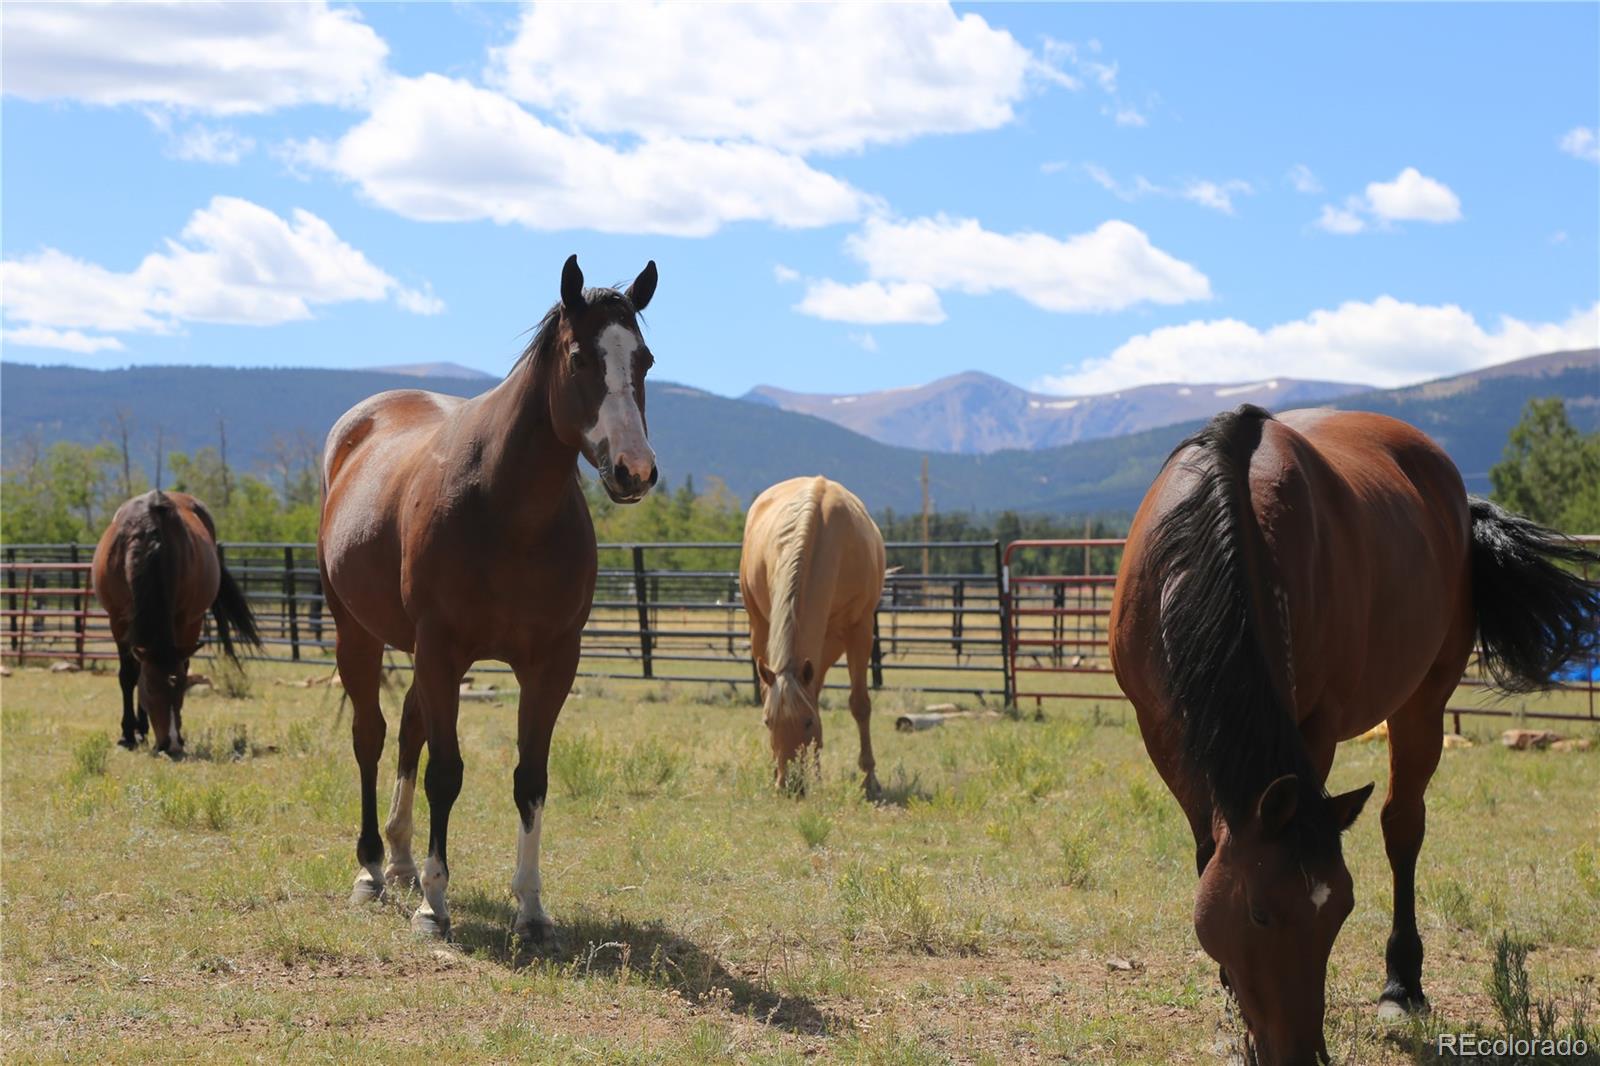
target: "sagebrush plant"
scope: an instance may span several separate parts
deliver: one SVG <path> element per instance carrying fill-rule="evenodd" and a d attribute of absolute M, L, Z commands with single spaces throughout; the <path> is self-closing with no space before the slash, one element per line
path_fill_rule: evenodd
<path fill-rule="evenodd" d="M 625 751 L 620 760 L 620 777 L 625 791 L 631 796 L 646 796 L 669 787 L 682 772 L 688 756 L 654 738 L 648 738 Z"/>
<path fill-rule="evenodd" d="M 84 738 L 73 748 L 73 777 L 80 781 L 102 776 L 106 773 L 108 758 L 113 745 L 109 734 L 95 733 Z"/>
<path fill-rule="evenodd" d="M 803 839 L 809 848 L 818 848 L 825 844 L 833 827 L 833 822 L 827 815 L 813 809 L 805 809 L 800 812 L 796 821 L 797 827 Z"/>
<path fill-rule="evenodd" d="M 249 698 L 254 690 L 254 684 L 249 673 L 238 663 L 226 656 L 217 656 L 212 659 L 210 677 L 213 690 L 219 695 L 231 700 L 243 700 Z"/>
<path fill-rule="evenodd" d="M 614 755 L 609 746 L 601 739 L 588 733 L 579 733 L 570 737 L 557 736 L 552 744 L 548 765 L 549 775 L 568 796 L 580 799 L 594 799 L 604 796 L 609 790 L 615 778 Z"/>

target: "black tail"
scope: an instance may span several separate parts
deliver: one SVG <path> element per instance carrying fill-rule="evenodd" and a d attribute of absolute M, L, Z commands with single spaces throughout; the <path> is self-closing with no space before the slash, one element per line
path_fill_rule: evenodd
<path fill-rule="evenodd" d="M 172 570 L 174 553 L 180 549 L 173 541 L 172 523 L 177 520 L 172 502 L 157 490 L 135 501 L 144 507 L 132 519 L 125 564 L 133 600 L 133 611 L 130 623 L 131 643 L 141 657 L 164 669 L 175 668 L 178 656 L 174 640 L 171 592 L 174 581 Z"/>
<path fill-rule="evenodd" d="M 1166 513 L 1154 530 L 1148 557 L 1162 599 L 1160 613 L 1169 695 L 1181 724 L 1181 752 L 1188 771 L 1204 778 L 1224 816 L 1233 824 L 1247 817 L 1267 785 L 1280 776 L 1296 774 L 1305 793 L 1298 808 L 1305 816 L 1321 809 L 1322 789 L 1285 700 L 1288 652 L 1269 573 L 1270 560 L 1248 496 L 1248 467 L 1270 413 L 1246 404 L 1214 418 L 1202 431 L 1180 444 L 1173 457 L 1193 448 L 1184 462 L 1196 480 L 1185 496 Z"/>
<path fill-rule="evenodd" d="M 227 656 L 237 662 L 235 642 L 260 650 L 261 643 L 255 618 L 244 595 L 226 567 L 219 558 L 220 581 L 217 595 L 211 608 L 216 627 L 217 638 Z"/>
<path fill-rule="evenodd" d="M 1600 652 L 1600 584 L 1559 564 L 1589 568 L 1591 573 L 1600 573 L 1600 556 L 1559 533 L 1504 510 L 1488 500 L 1470 498 L 1472 584 L 1483 666 L 1500 688 L 1514 693 L 1552 687 L 1557 672 L 1567 664 L 1587 662 Z"/>

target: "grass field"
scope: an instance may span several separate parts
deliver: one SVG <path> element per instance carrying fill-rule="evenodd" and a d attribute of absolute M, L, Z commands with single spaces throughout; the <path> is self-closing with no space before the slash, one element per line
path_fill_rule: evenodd
<path fill-rule="evenodd" d="M 826 714 L 824 773 L 803 799 L 773 794 L 759 713 L 722 686 L 588 682 L 558 726 L 544 839 L 545 902 L 558 924 L 554 942 L 529 948 L 510 940 L 515 706 L 505 701 L 462 705 L 466 782 L 451 823 L 453 946 L 417 940 L 406 924 L 415 896 L 359 909 L 348 906 L 358 808 L 354 765 L 336 690 L 283 685 L 307 673 L 255 665 L 246 697 L 192 696 L 186 714 L 191 757 L 182 763 L 109 747 L 120 714 L 114 675 L 20 670 L 0 688 L 0 951 L 5 1061 L 736 1062 L 1214 1062 L 1230 1028 L 1214 971 L 1192 935 L 1192 844 L 1178 809 L 1150 768 L 1125 705 L 1052 707 L 1044 720 L 974 719 L 911 735 L 892 731 L 892 711 L 921 708 L 914 693 L 880 693 L 875 733 L 885 802 L 868 804 L 856 787 L 854 731 L 839 696 Z M 1505 722 L 1480 720 L 1477 747 L 1447 751 L 1433 789 L 1418 888 L 1432 1020 L 1386 1028 L 1374 1019 L 1391 893 L 1374 803 L 1346 841 L 1359 902 L 1332 956 L 1328 1044 L 1349 1063 L 1432 1061 L 1422 1043 L 1433 1030 L 1502 1028 L 1489 978 L 1502 932 L 1526 944 L 1531 997 L 1555 1002 L 1564 1022 L 1595 996 L 1600 940 L 1600 753 L 1506 752 L 1493 739 Z M 1354 744 L 1342 751 L 1329 786 L 1341 790 L 1387 776 L 1383 746 Z M 392 780 L 392 743 L 379 792 Z"/>

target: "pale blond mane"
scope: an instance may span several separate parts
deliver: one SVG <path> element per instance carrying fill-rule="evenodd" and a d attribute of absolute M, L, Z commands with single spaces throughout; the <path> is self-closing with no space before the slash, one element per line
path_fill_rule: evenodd
<path fill-rule="evenodd" d="M 797 667 L 794 645 L 796 623 L 802 606 L 800 599 L 804 576 L 816 530 L 821 499 L 826 487 L 826 479 L 819 476 L 784 505 L 775 533 L 777 562 L 772 577 L 770 613 L 769 653 L 772 657 L 771 668 L 778 672 Z"/>

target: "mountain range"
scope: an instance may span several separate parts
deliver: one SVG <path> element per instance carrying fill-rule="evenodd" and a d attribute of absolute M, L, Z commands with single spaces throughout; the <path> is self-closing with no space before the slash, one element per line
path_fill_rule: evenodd
<path fill-rule="evenodd" d="M 94 443 L 108 438 L 118 407 L 131 415 L 136 454 L 149 457 L 155 427 L 161 427 L 169 449 L 192 450 L 217 443 L 219 419 L 227 426 L 229 460 L 246 469 L 265 463 L 282 441 L 318 450 L 329 425 L 355 402 L 382 389 L 426 387 L 457 395 L 474 395 L 493 380 L 399 372 L 278 368 L 150 367 L 100 371 L 0 363 L 0 426 L 7 451 L 26 436 Z M 776 480 L 822 472 L 852 487 L 874 511 L 919 509 L 922 450 L 885 444 L 816 417 L 657 380 L 649 385 L 649 425 L 665 479 L 674 486 L 690 475 L 701 485 L 716 476 L 745 501 Z M 1215 411 L 1263 398 L 1247 393 L 1213 394 L 1195 417 L 1168 425 L 1046 448 L 930 455 L 930 482 L 935 505 L 942 510 L 1072 513 L 1131 511 L 1174 446 Z M 1553 395 L 1565 398 L 1572 421 L 1584 432 L 1600 431 L 1600 349 L 1539 356 L 1406 388 L 1348 393 L 1328 405 L 1392 414 L 1425 428 L 1451 454 L 1474 492 L 1487 489 L 1487 475 L 1528 399 Z M 1295 406 L 1268 399 L 1268 407 Z"/>
<path fill-rule="evenodd" d="M 984 372 L 972 371 L 942 378 L 926 385 L 855 394 L 800 393 L 762 385 L 743 395 L 743 399 L 821 418 L 883 443 L 929 451 L 980 454 L 1010 449 L 1031 450 L 1133 433 L 1206 417 L 1222 408 L 1249 401 L 1272 410 L 1317 404 L 1369 390 L 1372 386 L 1281 378 L 1241 384 L 1155 384 L 1099 395 L 1071 397 L 1030 392 Z"/>

